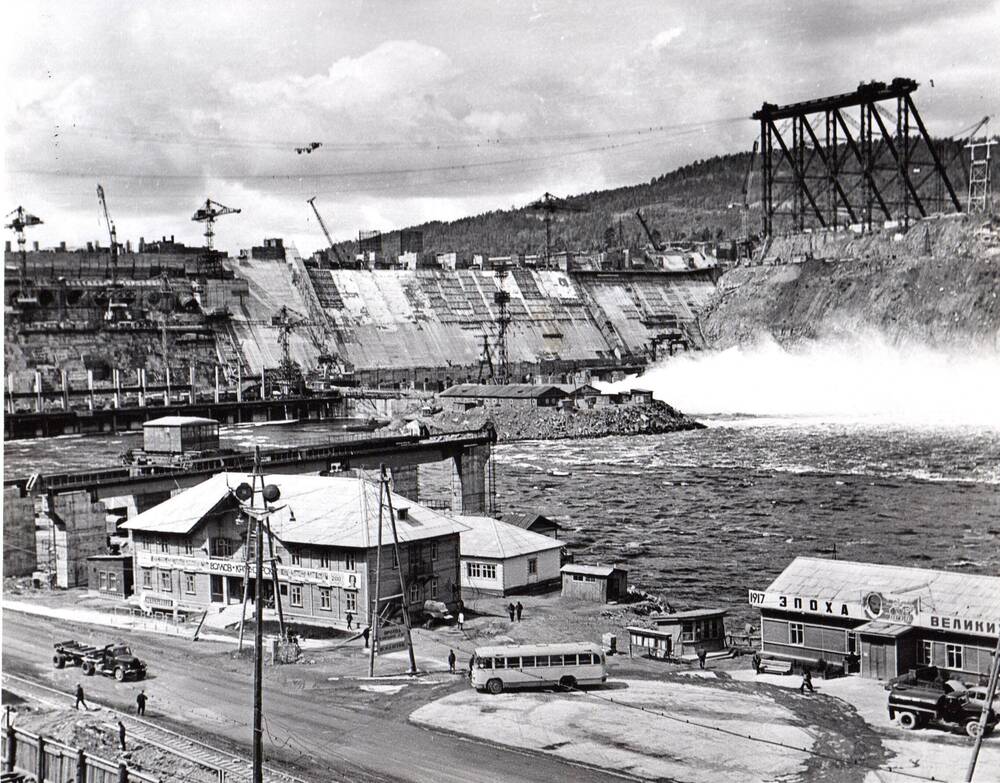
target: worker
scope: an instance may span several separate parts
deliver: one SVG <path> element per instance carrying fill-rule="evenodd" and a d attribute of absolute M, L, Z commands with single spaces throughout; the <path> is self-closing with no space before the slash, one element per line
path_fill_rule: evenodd
<path fill-rule="evenodd" d="M 76 698 L 75 705 L 75 709 L 79 710 L 81 703 L 85 710 L 89 711 L 89 707 L 86 703 L 84 697 L 84 691 L 81 684 L 78 683 L 76 687 L 75 698 Z"/>
<path fill-rule="evenodd" d="M 145 710 L 147 697 L 142 689 L 136 698 L 137 711 L 137 715 L 141 716 L 145 715 Z"/>
<path fill-rule="evenodd" d="M 515 618 L 516 609 L 514 603 L 509 603 L 507 608 L 510 621 L 513 622 Z"/>
<path fill-rule="evenodd" d="M 707 652 L 703 645 L 698 645 L 695 650 L 699 665 L 701 669 L 705 669 L 706 664 Z"/>
<path fill-rule="evenodd" d="M 126 751 L 126 728 L 123 722 L 120 719 L 118 722 L 119 736 L 120 746 L 122 751 Z"/>
<path fill-rule="evenodd" d="M 812 683 L 812 676 L 810 668 L 804 668 L 802 676 L 802 681 L 799 689 L 801 694 L 806 689 L 807 687 L 810 693 L 815 693 Z"/>
<path fill-rule="evenodd" d="M 458 616 L 458 628 L 460 631 L 464 629 L 465 616 L 463 611 L 459 611 Z"/>
<path fill-rule="evenodd" d="M 520 622 L 522 617 L 523 607 L 520 601 L 518 601 L 515 606 L 516 616 L 517 621 Z"/>
<path fill-rule="evenodd" d="M 455 673 L 456 657 L 453 649 L 449 649 L 448 659 L 449 669 L 450 673 Z"/>
<path fill-rule="evenodd" d="M 352 630 L 353 615 L 351 612 L 347 612 L 346 614 L 347 630 Z"/>
<path fill-rule="evenodd" d="M 755 651 L 752 657 L 751 662 L 755 673 L 759 674 L 761 666 L 762 661 L 761 657 L 759 653 Z"/>
<path fill-rule="evenodd" d="M 371 630 L 370 626 L 366 626 L 362 632 L 362 636 L 364 641 L 364 647 L 367 649 L 369 646 L 369 641 Z"/>

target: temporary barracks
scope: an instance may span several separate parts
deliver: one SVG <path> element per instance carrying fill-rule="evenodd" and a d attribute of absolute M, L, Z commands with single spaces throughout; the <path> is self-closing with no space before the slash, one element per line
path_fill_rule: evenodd
<path fill-rule="evenodd" d="M 346 624 L 348 613 L 358 623 L 366 623 L 374 590 L 379 521 L 377 486 L 357 478 L 296 475 L 270 475 L 265 481 L 278 487 L 282 495 L 269 519 L 275 546 L 278 587 L 285 616 L 293 620 L 332 625 Z M 222 473 L 142 513 L 122 526 L 130 532 L 134 562 L 136 596 L 146 609 L 202 610 L 211 606 L 241 602 L 247 570 L 247 521 L 233 490 L 250 476 Z M 399 568 L 407 586 L 405 599 L 412 611 L 420 611 L 425 600 L 437 600 L 455 608 L 460 597 L 460 533 L 466 528 L 448 517 L 393 493 L 392 498 L 400 551 L 398 561 L 394 555 L 392 521 L 387 508 L 383 511 L 381 574 L 382 593 L 399 597 Z M 262 592 L 269 605 L 274 599 L 272 565 L 266 562 Z"/>
<path fill-rule="evenodd" d="M 822 660 L 875 679 L 889 679 L 914 668 L 932 665 L 967 678 L 988 674 L 1000 627 L 1000 577 L 867 563 L 798 557 L 765 589 L 749 590 L 749 603 L 761 611 L 762 656 L 809 665 Z"/>

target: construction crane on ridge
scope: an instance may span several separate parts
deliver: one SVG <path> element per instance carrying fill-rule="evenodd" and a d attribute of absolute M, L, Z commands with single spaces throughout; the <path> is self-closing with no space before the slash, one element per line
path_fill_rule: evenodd
<path fill-rule="evenodd" d="M 312 208 L 328 242 L 332 253 L 337 263 L 343 266 L 343 261 L 339 252 L 335 245 L 330 233 L 315 204 L 315 196 L 307 200 Z"/>
<path fill-rule="evenodd" d="M 641 210 L 637 209 L 635 214 L 646 234 L 655 252 L 661 252 L 665 249 L 661 240 L 657 238 L 653 231 L 649 227 L 641 213 Z"/>
<path fill-rule="evenodd" d="M 545 254 L 545 268 L 550 267 L 551 251 L 551 223 L 556 212 L 588 212 L 588 208 L 571 202 L 566 199 L 555 196 L 546 191 L 541 198 L 529 204 L 528 209 L 542 213 L 546 231 Z"/>
<path fill-rule="evenodd" d="M 234 214 L 239 214 L 241 209 L 228 207 L 210 199 L 206 199 L 205 204 L 197 210 L 192 217 L 192 221 L 199 222 L 204 222 L 206 226 L 205 234 L 207 251 L 213 250 L 214 223 L 217 218 L 225 215 Z"/>
<path fill-rule="evenodd" d="M 102 186 L 98 183 L 97 188 L 97 193 L 107 227 L 109 232 L 110 242 L 110 251 L 112 280 L 113 284 L 117 282 L 118 260 L 118 247 L 115 224 L 110 217 L 106 202 L 105 193 Z"/>
<path fill-rule="evenodd" d="M 24 232 L 25 228 L 43 224 L 42 220 L 36 216 L 25 211 L 24 206 L 18 206 L 15 210 L 11 211 L 6 217 L 14 216 L 11 221 L 4 226 L 15 231 L 19 254 L 19 292 L 16 303 L 20 305 L 38 304 L 38 299 L 27 291 L 28 286 L 26 256 L 26 238 Z"/>

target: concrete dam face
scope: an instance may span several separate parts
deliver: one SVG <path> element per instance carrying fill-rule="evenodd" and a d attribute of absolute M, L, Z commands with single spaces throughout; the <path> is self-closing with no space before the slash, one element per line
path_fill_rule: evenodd
<path fill-rule="evenodd" d="M 296 258 L 287 262 L 241 261 L 233 267 L 237 276 L 247 281 L 249 292 L 232 321 L 242 352 L 253 369 L 276 366 L 281 354 L 277 330 L 265 324 L 283 305 L 308 324 L 289 337 L 291 357 L 304 367 L 315 367 L 321 352 L 335 353 L 360 371 L 464 368 L 453 379 L 477 372 L 486 334 L 495 361 L 498 310 L 494 298 L 502 283 L 497 272 L 474 270 L 374 270 L 308 269 Z M 697 313 L 716 291 L 710 272 L 679 274 L 628 272 L 570 273 L 554 270 L 513 269 L 501 285 L 510 295 L 507 344 L 510 362 L 527 372 L 574 363 L 605 364 L 630 356 L 649 358 L 651 343 L 663 333 L 694 322 Z"/>

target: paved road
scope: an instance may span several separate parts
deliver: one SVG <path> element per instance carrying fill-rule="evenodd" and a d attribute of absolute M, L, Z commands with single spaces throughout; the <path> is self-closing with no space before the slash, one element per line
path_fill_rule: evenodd
<path fill-rule="evenodd" d="M 290 764 L 294 773 L 326 779 L 426 781 L 437 783 L 466 783 L 470 781 L 607 781 L 609 772 L 567 764 L 550 756 L 523 753 L 409 724 L 407 715 L 420 704 L 460 686 L 456 684 L 412 685 L 395 694 L 362 691 L 355 680 L 330 681 L 307 665 L 265 668 L 265 754 L 272 765 Z M 55 670 L 51 665 L 52 643 L 69 637 L 96 643 L 109 635 L 101 629 L 3 611 L 3 670 L 28 676 L 70 692 L 79 681 L 95 699 L 121 709 L 131 709 L 140 686 L 150 695 L 147 716 L 170 723 L 177 731 L 198 731 L 201 738 L 248 753 L 252 719 L 252 681 L 246 668 L 230 661 L 230 646 L 135 633 L 126 638 L 139 656 L 148 662 L 150 676 L 144 683 L 116 683 L 112 678 L 84 677 L 78 669 Z"/>

